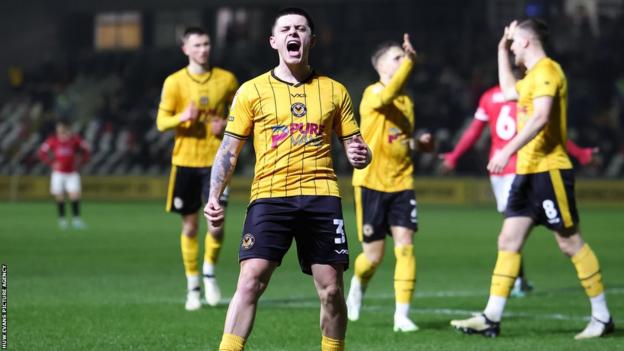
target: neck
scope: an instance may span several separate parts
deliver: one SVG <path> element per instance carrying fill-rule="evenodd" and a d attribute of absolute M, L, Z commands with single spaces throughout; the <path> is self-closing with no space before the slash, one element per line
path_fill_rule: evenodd
<path fill-rule="evenodd" d="M 202 65 L 199 64 L 193 61 L 190 61 L 188 66 L 187 67 L 190 73 L 195 74 L 202 74 L 207 72 L 210 70 L 210 66 L 208 62 L 206 64 Z"/>
<path fill-rule="evenodd" d="M 524 63 L 527 70 L 529 70 L 537 64 L 542 58 L 546 57 L 545 51 L 541 50 L 535 50 L 534 52 L 530 52 L 527 56 Z"/>
<path fill-rule="evenodd" d="M 392 78 L 392 76 L 385 74 L 380 74 L 380 76 L 379 81 L 384 85 L 388 85 Z"/>
<path fill-rule="evenodd" d="M 290 65 L 281 60 L 280 63 L 274 70 L 275 76 L 284 81 L 289 83 L 296 84 L 301 82 L 305 80 L 310 74 L 312 70 L 310 66 L 308 65 L 307 60 L 297 64 L 292 64 Z"/>

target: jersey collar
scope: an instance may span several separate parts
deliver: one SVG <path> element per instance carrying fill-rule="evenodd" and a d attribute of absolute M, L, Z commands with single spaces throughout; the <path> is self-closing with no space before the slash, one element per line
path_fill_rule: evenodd
<path fill-rule="evenodd" d="M 294 87 L 298 87 L 308 82 L 314 77 L 316 73 L 314 69 L 313 70 L 312 68 L 310 73 L 305 79 L 298 83 L 291 83 L 283 80 L 277 77 L 274 72 L 273 68 L 270 72 L 272 77 L 276 80 L 283 83 Z"/>

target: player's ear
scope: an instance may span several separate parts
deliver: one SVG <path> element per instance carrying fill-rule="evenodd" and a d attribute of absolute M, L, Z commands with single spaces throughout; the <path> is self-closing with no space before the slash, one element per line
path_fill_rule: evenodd
<path fill-rule="evenodd" d="M 317 37 L 314 33 L 313 35 L 312 33 L 311 42 L 310 48 L 314 47 L 317 41 Z"/>
<path fill-rule="evenodd" d="M 277 47 L 275 37 L 272 35 L 270 35 L 269 40 L 270 45 L 273 49 L 277 50 Z"/>
<path fill-rule="evenodd" d="M 188 56 L 188 54 L 186 46 L 186 41 L 183 39 L 180 44 L 180 48 L 183 53 Z"/>

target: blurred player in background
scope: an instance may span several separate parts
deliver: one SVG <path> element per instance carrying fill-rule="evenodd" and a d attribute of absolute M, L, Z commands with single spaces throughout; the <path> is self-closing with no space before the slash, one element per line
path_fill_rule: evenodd
<path fill-rule="evenodd" d="M 58 212 L 58 224 L 60 229 L 65 229 L 69 226 L 65 213 L 65 194 L 66 192 L 71 202 L 72 212 L 72 217 L 71 224 L 73 228 L 80 229 L 84 229 L 86 226 L 80 215 L 81 179 L 78 171 L 89 159 L 89 148 L 86 142 L 78 135 L 71 132 L 68 122 L 61 120 L 56 123 L 56 131 L 55 135 L 51 136 L 42 144 L 38 150 L 38 156 L 43 162 L 52 168 L 50 187 L 50 191 L 56 201 Z"/>
<path fill-rule="evenodd" d="M 348 319 L 354 321 L 358 320 L 364 291 L 384 256 L 386 235 L 392 235 L 396 260 L 394 279 L 395 300 L 394 331 L 409 332 L 419 329 L 408 317 L 416 279 L 416 260 L 413 247 L 413 236 L 417 228 L 417 211 L 413 180 L 413 166 L 410 149 L 415 143 L 410 142 L 414 131 L 414 119 L 413 100 L 405 93 L 404 88 L 412 70 L 417 56 L 408 35 L 404 34 L 403 43 L 384 43 L 372 54 L 372 63 L 379 76 L 379 81 L 367 87 L 360 104 L 361 128 L 363 138 L 370 146 L 375 156 L 368 168 L 354 170 L 353 180 L 358 236 L 364 251 L 357 256 L 347 299 Z M 432 142 L 431 133 L 420 135 L 419 144 Z"/>
<path fill-rule="evenodd" d="M 479 105 L 472 122 L 465 131 L 452 152 L 441 155 L 443 160 L 442 167 L 445 173 L 449 173 L 455 169 L 458 159 L 478 141 L 486 126 L 490 128 L 490 142 L 489 160 L 500 150 L 516 135 L 517 127 L 516 113 L 517 109 L 517 101 L 506 101 L 499 85 L 485 91 L 479 101 Z M 506 207 L 510 189 L 516 172 L 516 154 L 513 154 L 505 168 L 499 173 L 490 173 L 490 179 L 497 206 L 497 211 L 503 213 Z M 567 140 L 566 145 L 568 153 L 577 159 L 581 165 L 586 165 L 592 162 L 593 153 L 597 152 L 597 148 L 583 148 L 576 145 L 571 140 Z M 519 273 L 510 296 L 520 297 L 525 296 L 532 288 L 525 276 L 523 263 L 521 264 Z"/>
<path fill-rule="evenodd" d="M 572 165 L 565 149 L 567 135 L 567 106 L 568 88 L 566 78 L 559 64 L 546 55 L 544 48 L 548 33 L 546 25 L 534 19 L 529 19 L 518 23 L 514 21 L 507 27 L 498 47 L 499 81 L 505 100 L 518 100 L 518 133 L 500 150 L 492 157 L 487 167 L 490 172 L 498 174 L 504 170 L 513 155 L 517 153 L 517 167 L 504 214 L 505 218 L 498 240 L 498 256 L 492 277 L 489 300 L 483 312 L 468 319 L 451 321 L 452 326 L 466 334 L 481 334 L 492 338 L 500 334 L 500 323 L 507 299 L 520 269 L 521 249 L 532 228 L 537 225 L 543 225 L 552 230 L 562 252 L 570 257 L 576 269 L 578 277 L 591 303 L 591 318 L 585 329 L 576 335 L 575 339 L 596 338 L 614 331 L 614 324 L 607 306 L 599 263 L 593 251 L 581 236 L 574 194 L 574 175 Z M 526 67 L 526 76 L 518 82 L 512 72 L 508 51 L 513 52 L 516 65 Z"/>
<path fill-rule="evenodd" d="M 157 126 L 160 131 L 175 130 L 175 143 L 172 154 L 172 165 L 166 207 L 166 211 L 179 213 L 182 218 L 181 251 L 187 282 L 187 296 L 185 308 L 190 311 L 199 309 L 201 305 L 200 292 L 200 274 L 198 264 L 199 245 L 198 240 L 199 218 L 198 211 L 209 194 L 211 167 L 226 124 L 226 111 L 238 86 L 237 80 L 233 74 L 210 64 L 211 43 L 208 34 L 201 28 L 191 27 L 186 29 L 182 38 L 182 50 L 188 58 L 189 62 L 187 66 L 167 77 L 164 83 L 157 119 Z M 217 305 L 221 297 L 220 291 L 215 278 L 215 268 L 222 243 L 224 230 L 222 224 L 211 229 L 205 236 L 205 252 L 202 270 L 206 303 L 212 306 Z M 221 199 L 223 205 L 227 200 L 227 191 Z"/>
<path fill-rule="evenodd" d="M 204 212 L 210 223 L 218 226 L 223 220 L 223 208 L 217 200 L 231 176 L 241 149 L 247 139 L 252 136 L 256 158 L 255 173 L 239 251 L 240 271 L 237 287 L 228 309 L 220 350 L 242 350 L 253 326 L 258 300 L 266 288 L 273 273 L 295 238 L 300 266 L 304 273 L 312 275 L 320 301 L 321 350 L 326 351 L 343 351 L 347 320 L 343 286 L 343 272 L 349 265 L 348 247 L 336 176 L 332 165 L 331 146 L 333 132 L 343 143 L 348 160 L 354 168 L 362 168 L 369 164 L 371 158 L 370 151 L 362 139 L 358 126 L 354 118 L 350 96 L 343 85 L 325 76 L 315 73 L 308 63 L 308 54 L 315 40 L 313 22 L 306 12 L 296 7 L 279 10 L 275 17 L 269 42 L 278 55 L 280 63 L 272 70 L 244 83 L 236 94 L 223 140 L 216 157 L 212 175 L 210 196 Z"/>

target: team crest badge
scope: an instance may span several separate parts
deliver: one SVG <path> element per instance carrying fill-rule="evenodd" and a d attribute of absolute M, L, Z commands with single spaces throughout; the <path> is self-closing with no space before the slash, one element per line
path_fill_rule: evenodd
<path fill-rule="evenodd" d="M 306 115 L 307 111 L 306 105 L 300 102 L 295 102 L 297 103 L 292 104 L 291 109 L 292 114 L 297 117 L 302 117 Z"/>
<path fill-rule="evenodd" d="M 250 233 L 246 233 L 243 237 L 241 243 L 241 245 L 242 249 L 247 250 L 253 247 L 254 243 L 255 243 L 255 239 L 254 235 Z"/>
<path fill-rule="evenodd" d="M 364 224 L 363 229 L 362 228 L 364 236 L 368 237 L 372 235 L 374 232 L 372 225 L 368 224 Z"/>
<path fill-rule="evenodd" d="M 206 96 L 201 96 L 199 100 L 200 107 L 201 106 L 207 106 L 209 101 L 208 97 Z"/>

